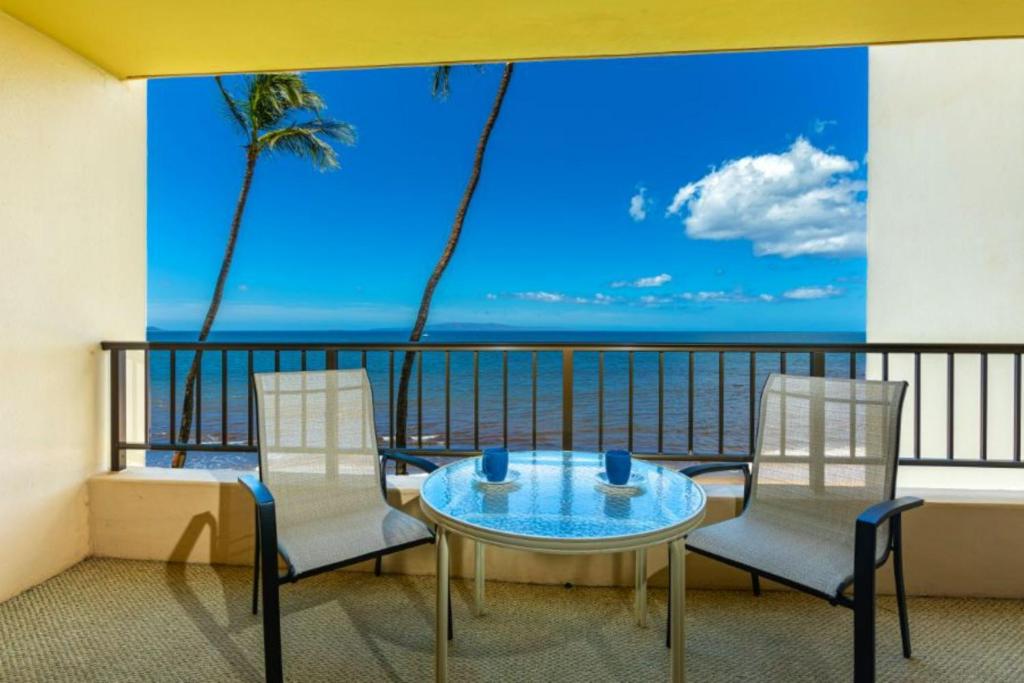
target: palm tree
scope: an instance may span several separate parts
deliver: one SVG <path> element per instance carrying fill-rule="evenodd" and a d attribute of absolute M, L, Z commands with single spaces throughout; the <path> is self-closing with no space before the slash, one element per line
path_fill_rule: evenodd
<path fill-rule="evenodd" d="M 457 248 L 467 211 L 472 201 L 480 176 L 484 158 L 492 131 L 499 115 L 512 76 L 514 64 L 506 62 L 491 109 L 478 140 L 471 171 L 452 224 L 446 244 L 424 288 L 416 319 L 408 340 L 414 343 L 420 340 L 427 321 L 434 292 Z M 415 356 L 414 352 L 408 351 L 403 356 L 396 410 L 396 427 L 395 446 L 404 448 L 407 444 L 407 424 L 409 384 Z M 441 66 L 434 70 L 432 94 L 439 99 L 448 98 L 451 66 Z"/>
<path fill-rule="evenodd" d="M 321 117 L 326 105 L 319 95 L 308 88 L 302 76 L 297 73 L 272 73 L 252 76 L 246 79 L 243 97 L 237 97 L 229 93 L 219 76 L 215 80 L 231 118 L 245 138 L 245 164 L 241 189 L 230 226 L 227 243 L 211 300 L 198 336 L 199 343 L 207 339 L 220 307 L 257 161 L 265 151 L 288 154 L 309 160 L 314 167 L 322 171 L 338 168 L 339 162 L 332 141 L 348 145 L 355 144 L 356 134 L 351 124 Z M 192 428 L 195 384 L 203 353 L 196 351 L 186 377 L 181 417 L 177 442 L 186 444 Z M 186 459 L 185 451 L 176 451 L 172 461 L 172 467 L 183 467 Z"/>

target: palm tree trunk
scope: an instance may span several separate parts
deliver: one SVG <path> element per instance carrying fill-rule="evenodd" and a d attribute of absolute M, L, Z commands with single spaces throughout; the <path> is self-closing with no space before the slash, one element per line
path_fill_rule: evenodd
<path fill-rule="evenodd" d="M 247 147 L 246 163 L 241 190 L 236 205 L 222 262 L 212 297 L 198 336 L 198 341 L 203 342 L 207 339 L 221 304 L 225 285 L 232 261 L 238 235 L 259 152 L 253 143 Z M 177 443 L 186 443 L 190 436 L 193 418 L 195 398 L 195 387 L 203 353 L 197 349 L 185 379 L 185 386 L 180 424 L 177 439 Z M 187 455 L 186 451 L 175 451 L 171 466 L 177 468 L 184 467 Z"/>
<path fill-rule="evenodd" d="M 467 211 L 473 198 L 479 179 L 489 139 L 501 109 L 513 71 L 514 63 L 506 63 L 495 99 L 478 141 L 471 172 L 461 200 L 454 218 L 446 245 L 425 286 L 414 326 L 408 340 L 414 343 L 419 341 L 427 321 L 434 292 L 454 253 L 459 241 Z M 395 444 L 398 448 L 407 446 L 407 430 L 408 396 L 411 374 L 416 352 L 407 351 L 404 355 L 401 371 L 396 410 L 396 433 Z"/>

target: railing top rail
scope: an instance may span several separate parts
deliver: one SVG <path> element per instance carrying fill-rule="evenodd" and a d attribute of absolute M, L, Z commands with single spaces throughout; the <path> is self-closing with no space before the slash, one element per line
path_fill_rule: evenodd
<path fill-rule="evenodd" d="M 539 342 L 386 342 L 232 342 L 144 341 L 104 341 L 100 343 L 102 350 L 167 350 L 240 351 L 244 350 L 289 351 L 351 350 L 404 351 L 408 350 L 429 351 L 548 351 L 570 350 L 584 352 L 591 351 L 721 351 L 769 353 L 775 352 L 872 353 L 972 353 L 1011 354 L 1024 353 L 1024 343 L 885 343 L 703 342 L 624 342 L 549 341 Z"/>

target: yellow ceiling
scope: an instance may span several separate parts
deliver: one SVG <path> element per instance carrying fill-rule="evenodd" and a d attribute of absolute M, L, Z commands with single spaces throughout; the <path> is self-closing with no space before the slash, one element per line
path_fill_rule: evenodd
<path fill-rule="evenodd" d="M 345 0 L 0 0 L 0 9 L 43 32 L 116 75 L 124 77 L 471 62 L 760 49 L 1024 36 L 1024 0 L 376 0 L 372 2 Z"/>

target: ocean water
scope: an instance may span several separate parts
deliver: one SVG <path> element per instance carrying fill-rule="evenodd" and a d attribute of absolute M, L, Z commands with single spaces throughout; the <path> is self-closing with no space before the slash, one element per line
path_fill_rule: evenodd
<path fill-rule="evenodd" d="M 450 353 L 450 391 L 446 421 L 444 352 L 422 353 L 422 402 L 414 368 L 408 425 L 410 447 L 466 449 L 474 448 L 473 357 L 471 351 Z M 719 453 L 719 418 L 723 434 L 722 453 L 743 454 L 749 451 L 751 382 L 749 353 L 725 353 L 723 379 L 724 409 L 719 413 L 719 353 L 694 353 L 693 448 L 696 453 Z M 605 352 L 603 406 L 599 406 L 598 353 L 577 352 L 574 364 L 574 448 L 582 450 L 626 448 L 629 437 L 628 353 Z M 508 352 L 507 405 L 504 400 L 502 352 L 479 352 L 479 443 L 482 448 L 503 443 L 507 423 L 508 447 L 524 450 L 533 446 L 533 360 L 531 352 Z M 786 333 L 540 332 L 498 329 L 485 331 L 449 330 L 431 332 L 423 341 L 442 343 L 602 342 L 607 343 L 862 343 L 863 333 Z M 249 438 L 248 355 L 244 352 L 227 353 L 227 386 L 222 387 L 221 353 L 204 353 L 202 364 L 201 422 L 194 426 L 191 439 L 204 443 L 222 443 L 222 390 L 227 392 L 227 443 L 246 444 Z M 662 453 L 686 453 L 690 444 L 687 353 L 665 353 L 662 401 L 663 434 Z M 658 353 L 637 351 L 634 356 L 633 413 L 633 451 L 657 452 L 659 411 Z M 537 352 L 536 448 L 561 448 L 562 395 L 561 352 Z M 211 341 L 342 343 L 403 342 L 407 333 L 400 330 L 354 332 L 225 332 L 212 335 Z M 153 351 L 150 360 L 150 442 L 158 443 L 170 441 L 170 352 Z M 365 365 L 373 387 L 378 440 L 387 447 L 393 427 L 393 410 L 389 410 L 390 356 L 387 351 L 368 351 Z M 255 468 L 254 453 L 190 452 L 187 466 L 198 468 Z M 768 374 L 780 370 L 780 353 L 755 354 L 754 403 Z M 176 353 L 176 416 L 180 419 L 185 374 L 192 360 L 191 352 Z M 850 354 L 828 354 L 825 374 L 842 377 L 850 376 Z M 807 353 L 787 354 L 787 373 L 806 374 L 810 366 Z M 193 341 L 196 333 L 150 330 L 150 341 Z M 272 350 L 254 353 L 254 371 L 273 371 L 275 359 Z M 300 370 L 300 352 L 280 352 L 281 371 Z M 362 361 L 360 352 L 341 352 L 337 364 L 342 368 L 358 368 Z M 165 451 L 148 451 L 146 465 L 168 467 L 171 455 Z M 322 370 L 325 361 L 323 352 L 308 352 L 305 367 Z M 396 393 L 402 353 L 394 354 L 394 384 Z M 858 355 L 854 374 L 863 378 L 865 361 Z"/>

